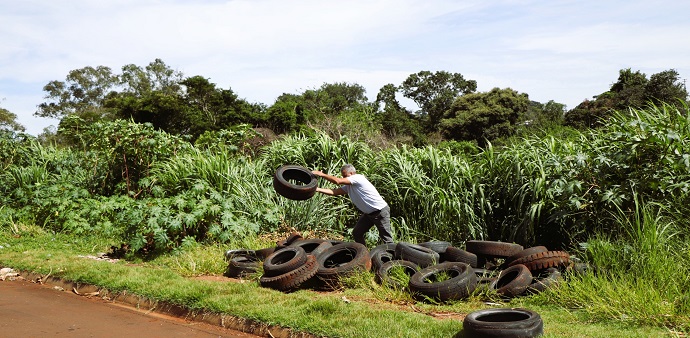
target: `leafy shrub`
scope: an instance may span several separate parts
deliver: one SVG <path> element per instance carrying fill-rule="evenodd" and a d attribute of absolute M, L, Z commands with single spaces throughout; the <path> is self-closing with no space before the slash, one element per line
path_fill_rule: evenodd
<path fill-rule="evenodd" d="M 76 116 L 68 116 L 63 119 L 60 132 L 79 140 L 84 150 L 85 165 L 93 172 L 90 184 L 90 188 L 94 193 L 107 196 L 121 194 L 136 196 L 142 192 L 143 187 L 139 187 L 139 181 L 148 176 L 150 170 L 154 163 L 165 160 L 181 152 L 189 150 L 190 144 L 178 137 L 156 130 L 149 124 L 142 124 L 121 120 L 99 122 L 87 125 L 85 121 Z"/>

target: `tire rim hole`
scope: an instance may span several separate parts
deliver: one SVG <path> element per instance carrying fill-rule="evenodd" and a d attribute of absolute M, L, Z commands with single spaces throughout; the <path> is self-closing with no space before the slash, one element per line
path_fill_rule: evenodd
<path fill-rule="evenodd" d="M 324 267 L 328 268 L 332 268 L 341 266 L 350 262 L 353 261 L 356 256 L 356 251 L 348 249 L 348 250 L 332 256 L 324 262 Z"/>
<path fill-rule="evenodd" d="M 477 321 L 490 322 L 509 322 L 520 321 L 528 319 L 530 316 L 527 314 L 515 312 L 513 313 L 504 313 L 488 314 L 477 317 Z"/>
<path fill-rule="evenodd" d="M 455 277 L 459 276 L 459 272 L 454 270 L 446 270 L 448 271 L 443 271 L 436 273 L 433 274 L 427 277 L 424 281 L 426 283 L 436 283 L 441 282 L 455 278 Z"/>

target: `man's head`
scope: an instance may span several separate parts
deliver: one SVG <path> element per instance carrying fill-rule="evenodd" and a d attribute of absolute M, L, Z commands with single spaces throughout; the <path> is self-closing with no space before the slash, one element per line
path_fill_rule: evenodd
<path fill-rule="evenodd" d="M 341 176 L 345 178 L 355 174 L 356 172 L 355 167 L 351 164 L 345 164 L 341 169 Z"/>

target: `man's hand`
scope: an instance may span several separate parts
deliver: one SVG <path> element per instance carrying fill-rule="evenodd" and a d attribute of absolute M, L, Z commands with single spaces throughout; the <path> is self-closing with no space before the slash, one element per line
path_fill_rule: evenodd
<path fill-rule="evenodd" d="M 345 184 L 350 185 L 351 183 L 349 179 L 345 178 L 336 177 L 331 175 L 326 174 L 319 170 L 313 170 L 312 173 L 317 176 L 323 178 L 332 183 L 340 185 L 344 185 Z"/>

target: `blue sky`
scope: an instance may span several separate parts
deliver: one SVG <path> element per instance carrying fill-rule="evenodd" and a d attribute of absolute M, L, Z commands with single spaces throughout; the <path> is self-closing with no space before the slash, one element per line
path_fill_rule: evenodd
<path fill-rule="evenodd" d="M 202 0 L 196 1 L 132 0 L 66 1 L 26 0 L 18 1 L 0 0 L 0 106 L 16 114 L 29 133 L 36 135 L 56 121 L 33 117 L 36 106 L 45 101 L 42 87 L 52 80 L 63 81 L 70 70 L 91 66 L 109 66 L 116 74 L 127 64 L 146 65 L 157 58 L 187 76 L 202 75 L 221 88 L 230 88 L 247 101 L 271 104 L 282 93 L 298 93 L 332 82 L 358 83 L 367 89 L 367 96 L 373 100 L 381 87 L 389 83 L 399 85 L 408 75 L 423 70 L 461 73 L 465 78 L 478 81 L 478 91 L 509 87 L 539 102 L 556 101 L 572 108 L 582 101 L 607 90 L 624 67 L 639 70 L 648 75 L 673 68 L 686 80 L 690 75 L 690 19 L 690 2 L 674 0 L 580 1 L 543 1 L 361 0 L 339 1 L 313 0 Z"/>

